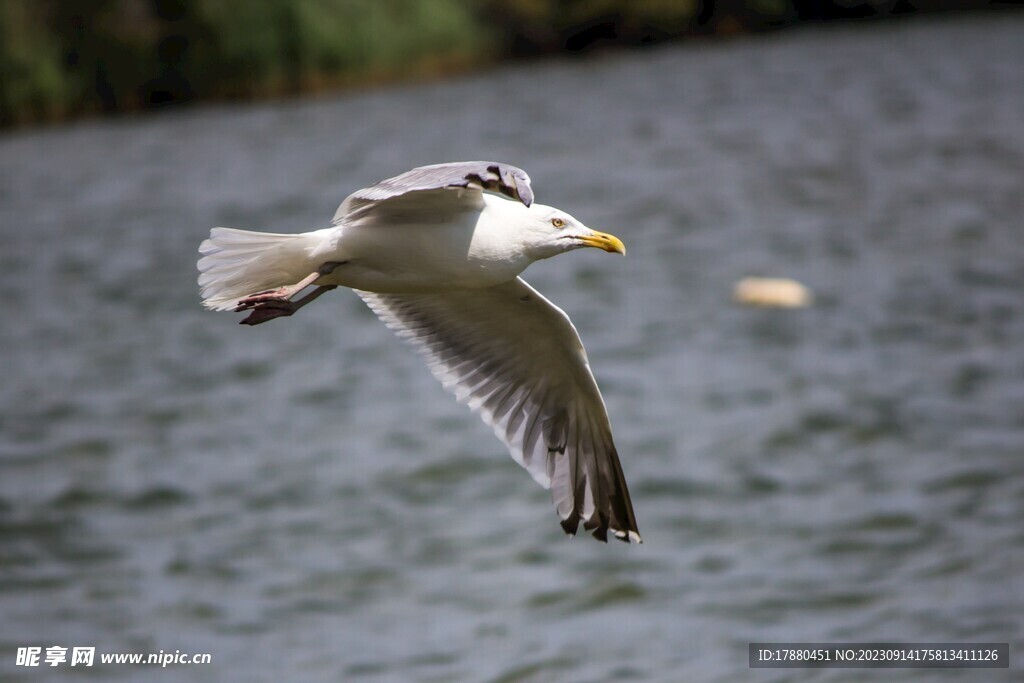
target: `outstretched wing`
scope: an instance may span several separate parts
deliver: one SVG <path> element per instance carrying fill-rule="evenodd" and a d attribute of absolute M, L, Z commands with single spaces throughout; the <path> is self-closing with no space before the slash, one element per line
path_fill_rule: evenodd
<path fill-rule="evenodd" d="M 545 488 L 550 488 L 565 531 L 574 535 L 580 522 L 600 540 L 606 540 L 609 529 L 621 540 L 640 542 L 635 517 L 613 439 L 606 409 L 576 330 L 566 314 L 519 278 L 493 288 L 429 294 L 385 294 L 357 292 L 387 326 L 408 342 L 425 358 L 433 374 L 486 422 L 509 449 L 513 458 Z"/>
<path fill-rule="evenodd" d="M 481 193 L 485 190 L 502 194 L 530 206 L 534 198 L 529 177 L 526 172 L 514 166 L 496 162 L 474 161 L 448 163 L 419 167 L 402 174 L 357 191 L 346 198 L 339 207 L 333 219 L 334 226 L 355 219 L 365 219 L 366 215 L 411 194 L 419 195 L 417 200 L 423 200 L 422 193 L 434 193 L 440 203 L 470 203 L 475 207 L 479 207 Z M 460 188 L 463 192 L 443 192 Z"/>

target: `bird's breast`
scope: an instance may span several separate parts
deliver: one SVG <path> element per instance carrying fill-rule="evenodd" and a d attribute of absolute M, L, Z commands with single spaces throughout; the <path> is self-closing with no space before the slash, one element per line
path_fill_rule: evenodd
<path fill-rule="evenodd" d="M 485 288 L 513 280 L 529 263 L 490 238 L 486 231 L 478 229 L 476 220 L 453 224 L 437 225 L 380 225 L 346 229 L 336 244 L 337 260 L 344 263 L 333 272 L 317 281 L 318 285 L 332 284 L 381 293 L 406 293 Z"/>

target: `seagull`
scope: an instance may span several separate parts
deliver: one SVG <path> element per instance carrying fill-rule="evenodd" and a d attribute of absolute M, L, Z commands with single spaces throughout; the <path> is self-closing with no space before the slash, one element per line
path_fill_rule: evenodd
<path fill-rule="evenodd" d="M 578 333 L 567 315 L 518 276 L 533 262 L 587 246 L 625 255 L 625 247 L 617 237 L 588 228 L 566 212 L 535 202 L 529 177 L 522 169 L 503 163 L 478 161 L 448 163 L 419 167 L 351 194 L 340 205 L 329 228 L 298 234 L 275 234 L 216 227 L 199 247 L 198 282 L 206 309 L 248 313 L 242 324 L 255 325 L 290 315 L 337 286 L 352 288 L 389 328 L 421 354 L 436 378 L 491 426 L 512 456 L 541 486 L 550 490 L 564 532 L 575 536 L 579 525 L 605 543 L 609 532 L 622 541 L 642 543 L 605 406 Z"/>

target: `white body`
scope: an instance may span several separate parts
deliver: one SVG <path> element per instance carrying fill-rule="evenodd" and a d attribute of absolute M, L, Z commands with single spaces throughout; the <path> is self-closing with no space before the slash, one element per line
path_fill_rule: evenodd
<path fill-rule="evenodd" d="M 325 263 L 342 264 L 318 280 L 316 285 L 337 285 L 376 293 L 421 293 L 490 287 L 514 279 L 534 260 L 558 254 L 544 243 L 521 239 L 531 234 L 531 226 L 538 223 L 547 228 L 551 215 L 569 216 L 550 207 L 534 203 L 531 207 L 493 195 L 480 194 L 480 207 L 471 204 L 459 210 L 424 211 L 422 199 L 413 207 L 401 207 L 389 214 L 385 223 L 376 214 L 373 220 L 347 220 L 334 227 L 295 235 L 252 232 L 216 227 L 200 248 L 200 284 L 207 308 L 223 311 L 234 308 L 238 300 L 251 294 L 296 282 Z M 465 192 L 456 188 L 447 192 Z"/>
<path fill-rule="evenodd" d="M 316 282 L 321 285 L 337 285 L 378 293 L 420 293 L 459 289 L 479 289 L 507 282 L 519 275 L 533 260 L 522 242 L 507 237 L 519 226 L 529 223 L 530 214 L 537 215 L 553 209 L 536 204 L 528 208 L 517 202 L 490 195 L 482 195 L 483 209 L 444 215 L 443 222 L 424 224 L 422 215 L 405 222 L 397 222 L 388 225 L 353 223 L 309 234 L 320 243 L 311 251 L 314 261 L 332 261 L 345 263 Z"/>

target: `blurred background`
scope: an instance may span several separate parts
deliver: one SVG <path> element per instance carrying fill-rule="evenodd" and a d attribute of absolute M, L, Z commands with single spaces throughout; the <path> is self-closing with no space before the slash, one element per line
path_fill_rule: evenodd
<path fill-rule="evenodd" d="M 0 4 L 2 120 L 15 125 L 0 134 L 0 278 L 6 313 L 0 332 L 0 674 L 1 680 L 324 681 L 860 681 L 879 676 L 862 670 L 748 670 L 750 641 L 1009 641 L 1013 668 L 983 672 L 906 670 L 884 674 L 897 681 L 1020 680 L 1024 635 L 1024 104 L 1024 15 L 1011 7 L 935 0 L 577 3 L 351 2 L 8 2 Z M 645 543 L 640 547 L 564 538 L 549 500 L 480 421 L 442 391 L 422 364 L 348 291 L 333 292 L 292 318 L 250 329 L 201 308 L 195 281 L 198 244 L 215 225 L 288 233 L 324 227 L 345 194 L 420 164 L 490 158 L 524 167 L 540 200 L 624 239 L 628 258 L 578 252 L 530 267 L 525 278 L 573 316 L 604 392 Z M 118 652 L 212 653 L 209 665 L 16 667 L 18 647 L 55 645 Z M 733 284 L 746 276 L 788 277 L 811 288 L 813 304 L 793 309 L 743 307 L 732 300 Z M 160 107 L 153 115 L 96 116 Z"/>

